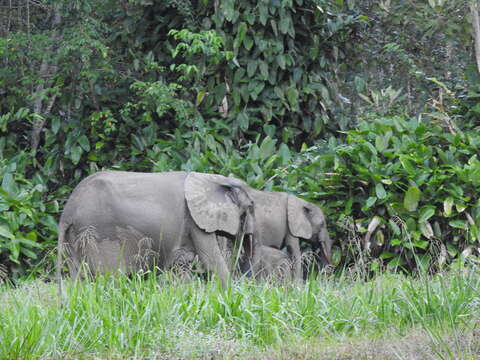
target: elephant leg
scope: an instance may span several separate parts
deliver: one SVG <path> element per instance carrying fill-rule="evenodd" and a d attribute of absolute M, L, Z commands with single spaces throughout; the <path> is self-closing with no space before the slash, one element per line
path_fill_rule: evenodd
<path fill-rule="evenodd" d="M 299 239 L 288 233 L 285 242 L 287 249 L 291 256 L 292 262 L 293 276 L 294 280 L 300 281 L 303 279 L 301 259 L 301 254 L 300 250 Z"/>
<path fill-rule="evenodd" d="M 230 271 L 234 272 L 233 271 L 232 262 L 233 261 L 232 256 L 232 251 L 231 244 L 228 238 L 224 236 L 220 235 L 217 235 L 217 239 L 218 245 L 222 254 L 222 255 L 227 263 L 230 267 Z"/>
<path fill-rule="evenodd" d="M 206 270 L 216 273 L 219 277 L 224 288 L 226 287 L 227 281 L 230 275 L 227 264 L 218 244 L 215 233 L 207 233 L 197 227 L 198 226 L 193 225 L 191 231 L 191 237 L 200 260 L 205 267 Z"/>

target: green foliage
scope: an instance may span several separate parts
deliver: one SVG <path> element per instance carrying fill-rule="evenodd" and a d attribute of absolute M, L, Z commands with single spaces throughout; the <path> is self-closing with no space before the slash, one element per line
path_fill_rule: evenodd
<path fill-rule="evenodd" d="M 331 1 L 238 2 L 226 0 L 216 4 L 199 2 L 196 6 L 198 23 L 192 21 L 182 30 L 172 30 L 171 22 L 183 21 L 183 15 L 172 11 L 172 4 L 145 6 L 142 21 L 135 24 L 137 33 L 149 44 L 162 43 L 162 47 L 157 46 L 153 51 L 160 64 L 167 64 L 171 70 L 184 72 L 179 80 L 191 89 L 189 97 L 194 93 L 199 111 L 210 119 L 222 117 L 233 130 L 237 138 L 251 138 L 268 123 L 285 142 L 292 144 L 324 133 L 327 126 L 331 129 L 347 126 L 348 119 L 332 119 L 338 105 L 334 72 L 345 59 L 345 50 L 348 46 L 347 36 L 359 21 L 352 13 L 352 6 Z M 170 16 L 169 21 L 156 23 L 153 34 L 146 31 L 149 17 L 164 18 L 167 12 Z M 164 34 L 172 35 L 179 43 L 173 45 L 171 39 L 164 38 Z M 171 49 L 172 59 L 165 54 L 164 48 Z"/>
<path fill-rule="evenodd" d="M 332 231 L 338 235 L 355 232 L 384 243 L 380 251 L 372 250 L 370 255 L 411 262 L 411 256 L 401 251 L 412 248 L 425 255 L 438 240 L 445 242 L 450 253 L 467 249 L 478 236 L 474 189 L 477 161 L 474 157 L 478 148 L 474 130 L 478 125 L 478 73 L 468 70 L 463 79 L 463 65 L 468 62 L 469 24 L 464 15 L 466 7 L 459 2 L 435 2 L 306 0 L 242 1 L 140 0 L 136 1 L 62 0 L 51 2 L 28 2 L 32 6 L 14 8 L 10 2 L 0 16 L 0 158 L 5 186 L 15 182 L 15 189 L 3 189 L 2 198 L 11 219 L 1 214 L 2 233 L 0 262 L 21 273 L 35 263 L 35 256 L 49 249 L 56 233 L 52 224 L 73 186 L 90 173 L 106 168 L 137 171 L 193 170 L 239 176 L 257 188 L 290 191 L 323 203 L 330 213 Z M 458 135 L 447 135 L 434 125 L 403 125 L 403 112 L 424 111 Z M 356 128 L 358 114 L 367 108 L 380 122 L 370 120 Z M 356 223 L 343 229 L 336 221 L 347 224 L 350 217 Z M 352 256 L 341 258 L 337 251 L 336 260 L 351 263 Z"/>
<path fill-rule="evenodd" d="M 344 59 L 344 50 L 347 46 L 347 38 L 358 21 L 353 15 L 349 15 L 347 5 L 342 5 L 338 2 L 322 1 L 236 2 L 229 0 L 221 3 L 214 19 L 217 28 L 222 28 L 222 34 L 226 39 L 226 44 L 234 52 L 234 58 L 225 74 L 230 91 L 227 91 L 230 108 L 229 118 L 237 120 L 233 123 L 243 131 L 250 129 L 258 131 L 262 124 L 269 124 L 285 142 L 298 144 L 298 140 L 311 139 L 325 133 L 327 125 L 331 129 L 344 128 L 349 120 L 342 118 L 333 119 L 331 115 L 339 105 L 337 89 L 332 84 L 335 80 L 334 72 Z"/>
<path fill-rule="evenodd" d="M 0 177 L 2 181 L 0 185 L 0 263 L 9 265 L 12 278 L 22 276 L 28 268 L 36 264 L 39 259 L 39 255 L 44 255 L 46 250 L 50 250 L 56 244 L 56 222 L 53 215 L 59 213 L 59 206 L 57 200 L 45 201 L 47 188 L 41 177 L 35 177 L 29 181 L 20 175 L 23 171 L 21 165 L 27 163 L 28 154 L 23 152 L 11 159 L 9 163 L 3 160 L 0 164 Z"/>
<path fill-rule="evenodd" d="M 474 247 L 479 240 L 480 204 L 478 197 L 480 190 L 480 137 L 477 131 L 468 130 L 452 134 L 431 121 L 424 120 L 420 117 L 407 119 L 398 116 L 363 119 L 356 130 L 345 131 L 346 143 L 340 143 L 333 140 L 310 148 L 300 155 L 294 167 L 287 168 L 288 176 L 284 179 L 289 185 L 301 180 L 297 187 L 304 190 L 307 197 L 323 199 L 331 220 L 330 224 L 337 224 L 337 235 L 347 255 L 350 246 L 347 235 L 341 236 L 346 230 L 355 232 L 362 248 L 370 257 L 378 257 L 382 263 L 389 263 L 411 269 L 417 267 L 441 266 L 449 259 L 458 258 L 463 250 Z M 353 228 L 341 230 L 346 218 L 354 219 Z M 352 261 L 347 257 L 346 262 Z"/>
<path fill-rule="evenodd" d="M 361 55 L 351 59 L 357 66 L 350 76 L 354 81 L 355 89 L 349 92 L 352 99 L 357 99 L 356 94 L 360 93 L 369 97 L 371 91 L 378 92 L 390 86 L 395 89 L 402 89 L 405 94 L 400 101 L 414 111 L 419 111 L 431 97 L 435 89 L 432 83 L 428 81 L 428 77 L 436 77 L 451 88 L 455 88 L 464 81 L 464 70 L 471 60 L 471 50 L 472 28 L 468 18 L 469 10 L 467 1 L 387 1 L 366 0 L 357 2 L 358 9 L 365 17 L 365 27 L 358 31 L 359 40 L 356 44 L 356 52 Z M 352 106 L 360 113 L 365 104 L 360 101 Z"/>

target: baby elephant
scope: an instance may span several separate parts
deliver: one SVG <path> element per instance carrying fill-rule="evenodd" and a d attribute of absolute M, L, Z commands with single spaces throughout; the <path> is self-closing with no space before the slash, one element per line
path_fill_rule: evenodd
<path fill-rule="evenodd" d="M 256 272 L 256 276 L 263 278 L 278 277 L 284 279 L 291 279 L 293 274 L 292 273 L 292 262 L 288 254 L 285 252 L 269 246 L 261 245 L 259 248 L 259 263 Z"/>
<path fill-rule="evenodd" d="M 235 258 L 233 244 L 228 238 L 221 236 L 217 236 L 218 244 L 227 263 L 231 265 L 232 273 L 239 270 L 241 274 L 249 276 L 253 275 L 257 278 L 268 278 L 273 276 L 285 279 L 293 279 L 293 274 L 292 261 L 288 253 L 273 247 L 264 245 L 258 245 L 257 249 L 258 253 L 258 260 L 255 266 L 251 267 L 244 267 L 239 264 L 235 264 Z"/>

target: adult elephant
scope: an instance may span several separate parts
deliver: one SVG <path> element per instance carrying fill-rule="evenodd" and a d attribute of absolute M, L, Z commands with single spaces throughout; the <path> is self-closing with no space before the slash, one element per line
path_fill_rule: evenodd
<path fill-rule="evenodd" d="M 222 234 L 245 245 L 245 262 L 256 262 L 255 240 L 253 234 L 255 225 L 254 204 L 250 195 L 251 190 L 243 181 L 218 175 L 189 172 L 143 173 L 112 171 L 105 171 L 91 175 L 79 183 L 66 203 L 59 225 L 58 268 L 60 273 L 63 246 L 72 276 L 76 277 L 83 263 L 87 264 L 88 271 L 94 274 L 118 270 L 130 272 L 150 267 L 155 264 L 161 268 L 168 268 L 185 254 L 196 253 L 207 270 L 217 273 L 224 286 L 229 276 L 229 271 L 216 240 L 216 234 Z"/>
<path fill-rule="evenodd" d="M 331 266 L 331 255 L 332 241 L 327 231 L 325 216 L 320 208 L 293 195 L 282 192 L 273 192 L 254 190 L 252 188 L 251 195 L 255 205 L 256 232 L 260 245 L 276 249 L 286 248 L 292 264 L 293 275 L 294 279 L 299 280 L 303 278 L 301 259 L 300 240 L 308 242 L 315 248 L 320 248 L 320 257 L 323 264 L 327 266 Z M 259 261 L 256 265 L 257 272 L 261 264 Z"/>

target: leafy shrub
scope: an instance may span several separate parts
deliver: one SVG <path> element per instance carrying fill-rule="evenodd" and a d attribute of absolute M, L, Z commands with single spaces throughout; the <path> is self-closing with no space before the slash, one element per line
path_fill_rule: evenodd
<path fill-rule="evenodd" d="M 52 248 L 56 242 L 56 222 L 53 215 L 59 212 L 58 201 L 48 201 L 47 190 L 44 182 L 40 176 L 27 180 L 22 174 L 23 170 L 21 166 L 27 162 L 29 154 L 21 152 L 8 163 L 4 160 L 0 162 L 0 177 L 2 181 L 0 185 L 0 264 L 8 265 L 6 271 L 12 279 L 25 274 L 26 270 L 32 271 L 32 267 L 42 260 L 39 255 Z"/>
<path fill-rule="evenodd" d="M 433 122 L 420 117 L 408 119 L 400 116 L 381 118 L 367 118 L 360 122 L 357 129 L 345 132 L 345 143 L 333 138 L 305 150 L 285 172 L 282 181 L 284 188 L 295 187 L 303 190 L 306 197 L 322 201 L 331 221 L 329 223 L 346 255 L 344 262 L 350 262 L 356 250 L 346 240 L 348 230 L 357 233 L 362 251 L 371 257 L 378 257 L 378 261 L 373 263 L 373 268 L 386 264 L 412 269 L 422 265 L 426 268 L 440 265 L 460 255 L 478 254 L 480 215 L 480 159 L 480 134 L 476 131 L 465 131 L 452 134 Z"/>

